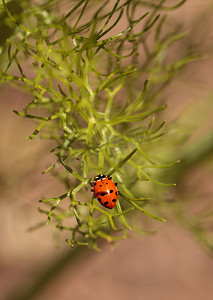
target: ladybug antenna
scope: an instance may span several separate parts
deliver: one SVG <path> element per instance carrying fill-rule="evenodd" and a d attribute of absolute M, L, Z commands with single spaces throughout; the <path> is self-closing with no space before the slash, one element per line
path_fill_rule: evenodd
<path fill-rule="evenodd" d="M 137 148 L 136 148 L 131 152 L 117 165 L 106 175 L 109 176 L 113 174 L 115 172 L 125 163 L 127 162 L 125 161 L 128 161 L 137 150 Z"/>

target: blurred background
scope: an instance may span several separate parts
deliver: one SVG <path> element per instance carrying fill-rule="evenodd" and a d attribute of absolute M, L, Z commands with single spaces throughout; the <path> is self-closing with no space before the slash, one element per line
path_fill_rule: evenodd
<path fill-rule="evenodd" d="M 131 299 L 189 299 L 197 300 L 210 298 L 213 291 L 213 268 L 212 249 L 209 242 L 206 248 L 204 239 L 199 237 L 198 232 L 194 233 L 178 210 L 176 219 L 169 217 L 167 223 L 155 223 L 156 234 L 149 236 L 134 235 L 129 239 L 120 242 L 113 247 L 107 244 L 102 244 L 100 252 L 82 248 L 71 249 L 50 225 L 36 230 L 30 230 L 36 225 L 43 222 L 45 216 L 38 212 L 38 200 L 46 196 L 51 197 L 63 193 L 63 188 L 54 177 L 48 174 L 42 175 L 42 171 L 49 166 L 52 156 L 49 152 L 51 145 L 45 140 L 24 140 L 36 127 L 30 120 L 20 118 L 13 113 L 13 109 L 20 111 L 29 101 L 29 96 L 10 86 L 3 85 L 0 89 L 0 120 L 1 124 L 0 141 L 0 186 L 1 190 L 0 207 L 0 300 L 34 299 L 38 300 L 53 299 L 69 300 L 74 298 L 79 300 L 90 299 Z M 175 23 L 180 25 L 184 31 L 189 32 L 189 37 L 182 42 L 183 50 L 190 49 L 194 52 L 206 54 L 206 58 L 190 64 L 178 75 L 164 92 L 165 102 L 170 102 L 165 117 L 169 123 L 179 119 L 187 120 L 187 126 L 196 124 L 194 110 L 187 110 L 190 103 L 202 114 L 202 122 L 188 139 L 196 142 L 207 136 L 207 140 L 212 146 L 213 110 L 213 58 L 212 54 L 213 42 L 213 5 L 212 1 L 188 0 L 183 6 L 170 14 L 166 23 L 168 27 Z M 213 190 L 213 176 L 212 149 L 209 145 L 206 151 L 202 152 L 178 179 L 177 186 L 170 191 L 171 197 L 175 197 L 181 201 L 190 200 L 186 207 L 192 213 L 197 211 L 203 205 L 211 213 Z M 177 159 L 181 157 L 181 152 L 177 154 Z M 213 231 L 211 226 L 208 230 Z"/>

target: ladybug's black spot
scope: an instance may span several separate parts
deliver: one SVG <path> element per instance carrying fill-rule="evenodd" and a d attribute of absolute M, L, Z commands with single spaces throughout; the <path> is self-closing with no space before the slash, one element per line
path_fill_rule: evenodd
<path fill-rule="evenodd" d="M 96 184 L 97 183 L 92 184 L 95 186 Z"/>
<path fill-rule="evenodd" d="M 108 182 L 105 183 L 108 184 Z"/>
<path fill-rule="evenodd" d="M 100 188 L 102 185 L 99 185 Z"/>
<path fill-rule="evenodd" d="M 118 195 L 118 192 L 116 190 L 115 194 Z"/>
<path fill-rule="evenodd" d="M 110 193 L 113 193 L 113 190 L 110 190 Z"/>
<path fill-rule="evenodd" d="M 112 199 L 112 202 L 116 202 L 116 199 Z"/>
<path fill-rule="evenodd" d="M 105 194 L 106 193 L 101 193 L 101 196 L 104 196 Z"/>
<path fill-rule="evenodd" d="M 97 198 L 100 203 L 101 199 L 102 198 Z"/>
<path fill-rule="evenodd" d="M 104 205 L 106 205 L 110 202 L 106 201 L 105 200 Z"/>

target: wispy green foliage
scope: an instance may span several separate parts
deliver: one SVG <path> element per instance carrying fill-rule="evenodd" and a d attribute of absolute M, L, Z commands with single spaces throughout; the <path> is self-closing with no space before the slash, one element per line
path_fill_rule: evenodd
<path fill-rule="evenodd" d="M 13 111 L 19 116 L 35 120 L 38 124 L 34 131 L 27 139 L 32 139 L 37 136 L 54 141 L 56 146 L 52 149 L 56 156 L 56 162 L 47 168 L 43 173 L 57 170 L 59 180 L 63 181 L 67 190 L 63 195 L 52 198 L 39 200 L 49 208 L 39 210 L 47 216 L 47 223 L 53 221 L 58 229 L 68 231 L 68 244 L 72 246 L 76 244 L 93 246 L 97 250 L 97 239 L 102 238 L 110 242 L 126 237 L 128 229 L 135 229 L 131 216 L 137 211 L 141 213 L 141 218 L 149 217 L 163 222 L 162 218 L 154 216 L 150 211 L 156 211 L 151 201 L 146 201 L 153 195 L 140 192 L 138 200 L 135 194 L 139 191 L 135 188 L 140 182 L 144 185 L 148 182 L 168 186 L 172 183 L 163 183 L 158 181 L 150 170 L 171 167 L 174 163 L 153 158 L 146 151 L 147 146 L 164 135 L 162 129 L 166 121 L 159 121 L 155 116 L 165 109 L 165 105 L 159 105 L 156 100 L 161 91 L 181 68 L 197 57 L 191 55 L 166 64 L 165 59 L 171 45 L 186 36 L 175 31 L 164 35 L 162 30 L 166 17 L 158 12 L 173 9 L 166 6 L 166 1 L 115 1 L 113 8 L 108 2 L 86 0 L 78 1 L 45 1 L 41 4 L 34 4 L 29 1 L 22 1 L 21 5 L 23 12 L 18 19 L 14 17 L 4 0 L 2 8 L 8 16 L 7 21 L 16 28 L 3 47 L 3 54 L 6 59 L 1 72 L 1 83 L 10 82 L 33 94 L 33 100 L 25 107 L 23 112 Z M 100 173 L 110 174 L 115 171 L 113 175 L 118 182 L 121 197 L 113 211 L 101 208 L 88 189 L 88 184 L 94 176 Z M 127 156 L 134 147 L 137 151 L 133 158 Z M 60 205 L 66 198 L 70 199 L 68 207 Z M 176 9 L 186 1 L 181 1 L 172 8 Z M 37 108 L 41 110 L 41 116 L 34 113 Z M 117 230 L 121 234 L 112 234 Z M 151 11 L 145 11 L 146 6 Z M 64 176 L 59 175 L 66 172 Z"/>

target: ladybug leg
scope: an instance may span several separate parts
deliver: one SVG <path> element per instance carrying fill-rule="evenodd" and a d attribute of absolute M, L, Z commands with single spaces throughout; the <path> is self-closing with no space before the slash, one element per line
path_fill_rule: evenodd
<path fill-rule="evenodd" d="M 114 183 L 116 187 L 118 184 L 118 183 Z"/>

